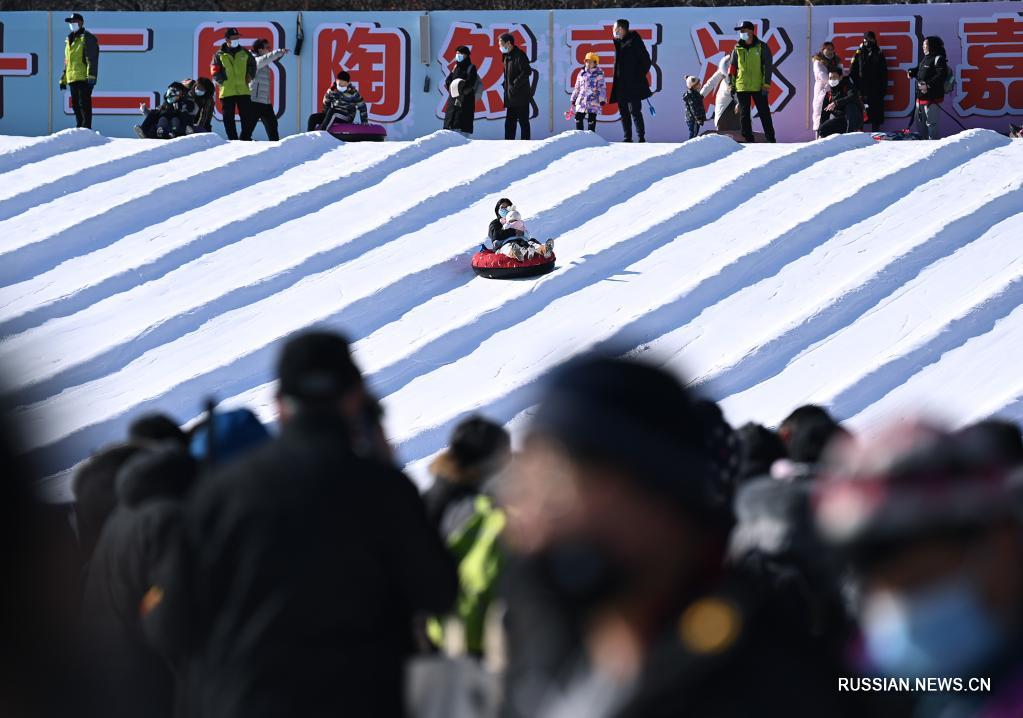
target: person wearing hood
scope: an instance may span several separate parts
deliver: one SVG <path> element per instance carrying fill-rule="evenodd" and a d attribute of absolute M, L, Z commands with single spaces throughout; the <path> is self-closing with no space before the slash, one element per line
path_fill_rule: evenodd
<path fill-rule="evenodd" d="M 643 40 L 637 32 L 631 31 L 629 21 L 625 19 L 617 19 L 612 30 L 615 53 L 615 62 L 610 101 L 618 104 L 619 111 L 624 134 L 624 142 L 633 142 L 633 125 L 639 142 L 645 142 L 645 125 L 642 110 L 642 102 L 652 96 L 647 76 L 652 66 L 650 55 Z"/>
<path fill-rule="evenodd" d="M 866 107 L 866 113 L 874 132 L 879 131 L 885 119 L 884 101 L 888 91 L 888 75 L 887 62 L 883 51 L 879 48 L 876 35 L 872 30 L 864 33 L 862 44 L 855 52 L 850 69 L 850 78 Z"/>
<path fill-rule="evenodd" d="M 256 72 L 249 85 L 251 96 L 253 112 L 253 127 L 262 120 L 269 140 L 276 141 L 280 139 L 279 135 L 277 117 L 272 106 L 270 93 L 272 84 L 270 65 L 279 60 L 290 51 L 286 48 L 270 51 L 269 43 L 261 37 L 252 44 L 252 51 L 256 59 Z"/>
<path fill-rule="evenodd" d="M 476 67 L 472 62 L 470 48 L 463 45 L 456 47 L 454 65 L 445 80 L 444 87 L 449 95 L 445 111 L 443 129 L 457 131 L 472 135 L 473 129 L 477 89 L 480 81 Z"/>
<path fill-rule="evenodd" d="M 606 80 L 604 72 L 599 66 L 599 56 L 594 52 L 588 52 L 584 59 L 584 66 L 578 74 L 570 100 L 571 110 L 574 114 L 577 130 L 583 130 L 583 122 L 586 121 L 586 129 L 591 132 L 595 132 L 596 128 L 597 116 L 606 102 Z"/>
<path fill-rule="evenodd" d="M 834 134 L 840 134 L 861 130 L 863 112 L 859 95 L 847 76 L 843 77 L 841 68 L 830 70 L 828 86 L 828 90 L 824 98 L 823 107 L 817 134 L 818 138 L 824 138 Z"/>
<path fill-rule="evenodd" d="M 531 136 L 530 123 L 529 119 L 532 101 L 533 87 L 532 81 L 533 71 L 526 53 L 516 46 L 514 36 L 509 33 L 503 33 L 499 38 L 499 45 L 503 55 L 504 75 L 504 103 L 506 108 L 505 129 L 505 140 L 514 140 L 517 125 L 521 139 L 528 140 Z"/>
<path fill-rule="evenodd" d="M 225 30 L 224 37 L 225 41 L 214 57 L 211 67 L 212 80 L 219 86 L 225 132 L 229 140 L 239 140 L 235 119 L 236 110 L 241 117 L 241 140 L 250 141 L 255 122 L 251 100 L 250 84 L 257 72 L 256 60 L 249 51 L 240 45 L 240 32 L 234 27 Z"/>
<path fill-rule="evenodd" d="M 841 69 L 841 62 L 836 53 L 832 42 L 828 41 L 822 43 L 820 51 L 811 58 L 813 67 L 814 81 L 812 112 L 812 123 L 815 136 L 819 129 L 825 103 L 824 99 L 829 87 L 828 81 L 832 70 Z"/>
<path fill-rule="evenodd" d="M 742 138 L 747 142 L 754 142 L 754 136 L 752 128 L 751 104 L 755 105 L 766 140 L 772 143 L 776 141 L 768 95 L 771 86 L 774 67 L 772 54 L 769 46 L 757 37 L 755 27 L 752 22 L 746 21 L 734 29 L 739 32 L 739 41 L 732 50 L 729 71 L 729 79 L 737 97 Z"/>
<path fill-rule="evenodd" d="M 917 99 L 915 115 L 916 131 L 925 139 L 935 140 L 940 138 L 939 120 L 940 116 L 940 105 L 944 98 L 946 81 L 949 75 L 949 69 L 943 41 L 939 37 L 929 36 L 923 41 L 923 56 L 917 67 L 907 70 L 908 77 L 916 79 Z"/>
<path fill-rule="evenodd" d="M 689 133 L 689 139 L 695 138 L 699 133 L 700 129 L 707 119 L 704 104 L 704 97 L 700 91 L 701 80 L 694 76 L 686 76 L 685 81 L 686 92 L 683 97 L 687 126 Z"/>
<path fill-rule="evenodd" d="M 155 579 L 155 572 L 180 525 L 182 502 L 197 474 L 197 464 L 181 446 L 169 442 L 148 444 L 121 467 L 116 478 L 117 506 L 105 524 L 87 573 L 83 603 L 83 625 L 86 638 L 85 649 L 97 688 L 96 694 L 104 704 L 103 714 L 112 718 L 143 716 L 154 718 L 171 716 L 174 703 L 174 676 L 161 655 L 148 645 L 142 629 L 140 610 L 145 596 Z"/>
<path fill-rule="evenodd" d="M 1023 702 L 1023 523 L 1020 511 L 1018 476 L 1000 454 L 976 437 L 917 422 L 909 422 L 882 429 L 860 443 L 846 442 L 830 450 L 814 503 L 817 527 L 831 549 L 840 553 L 852 573 L 861 638 L 853 645 L 860 675 L 908 680 L 941 678 L 946 687 L 915 695 L 916 707 L 902 714 L 918 718 L 986 718 L 1018 715 Z M 849 689 L 864 680 L 850 672 Z"/>
<path fill-rule="evenodd" d="M 731 59 L 730 54 L 723 54 L 716 70 L 711 77 L 703 86 L 700 94 L 705 98 L 714 92 L 715 104 L 713 118 L 715 129 L 719 133 L 737 132 L 739 128 L 736 100 L 735 95 L 729 82 L 727 81 Z"/>
<path fill-rule="evenodd" d="M 98 79 L 99 45 L 97 38 L 84 28 L 84 18 L 77 12 L 63 20 L 68 24 L 69 32 L 65 42 L 64 67 L 59 82 L 60 90 L 70 89 L 71 104 L 76 120 L 76 127 L 91 128 L 92 114 L 92 93 Z"/>

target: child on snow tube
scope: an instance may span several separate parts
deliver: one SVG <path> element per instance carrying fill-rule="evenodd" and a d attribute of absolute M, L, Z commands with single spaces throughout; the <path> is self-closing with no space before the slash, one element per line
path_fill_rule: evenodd
<path fill-rule="evenodd" d="M 550 239 L 543 245 L 530 237 L 520 214 L 508 198 L 501 198 L 495 208 L 496 219 L 491 222 L 488 231 L 488 237 L 492 243 L 494 251 L 505 255 L 520 261 L 539 255 L 547 257 L 553 253 L 553 240 Z"/>

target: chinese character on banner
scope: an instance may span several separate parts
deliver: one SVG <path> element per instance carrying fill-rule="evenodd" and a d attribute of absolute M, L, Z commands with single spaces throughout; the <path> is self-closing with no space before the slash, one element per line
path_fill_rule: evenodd
<path fill-rule="evenodd" d="M 224 42 L 224 31 L 229 27 L 236 27 L 240 34 L 240 45 L 248 49 L 258 39 L 264 39 L 269 43 L 269 47 L 274 50 L 286 47 L 284 29 L 277 23 L 273 22 L 252 21 L 248 22 L 234 22 L 204 23 L 197 26 L 195 33 L 192 78 L 206 77 L 212 79 L 211 68 L 215 54 L 219 51 Z M 281 117 L 285 113 L 286 77 L 284 68 L 278 61 L 269 65 L 271 80 L 271 104 L 277 117 Z M 215 118 L 222 119 L 221 104 L 218 91 L 215 106 Z"/>
<path fill-rule="evenodd" d="M 842 61 L 845 72 L 849 72 L 855 52 L 862 42 L 864 32 L 871 31 L 876 33 L 878 45 L 884 54 L 888 70 L 888 91 L 885 98 L 885 113 L 891 116 L 904 116 L 912 113 L 915 94 L 915 83 L 907 75 L 906 70 L 916 67 L 922 45 L 922 25 L 920 16 L 884 17 L 834 18 L 830 20 L 828 39 L 833 42 L 837 56 Z"/>
<path fill-rule="evenodd" d="M 1023 16 L 1010 14 L 1001 14 L 986 18 L 962 18 L 958 24 L 963 60 L 956 70 L 958 92 L 956 105 L 961 115 L 981 115 L 988 116 L 1023 115 Z"/>
<path fill-rule="evenodd" d="M 410 102 L 410 37 L 404 29 L 399 27 L 382 27 L 376 23 L 344 23 L 340 24 L 324 24 L 317 27 L 314 42 L 314 84 L 318 109 L 324 94 L 334 82 L 337 72 L 344 70 L 350 73 L 352 81 L 368 105 L 370 119 L 380 122 L 397 122 L 408 114 Z"/>
<path fill-rule="evenodd" d="M 780 70 L 783 61 L 792 53 L 793 45 L 784 28 L 771 28 L 767 18 L 755 22 L 757 37 L 767 44 L 772 53 L 774 68 L 771 85 L 768 95 L 771 111 L 777 112 L 783 109 L 795 94 L 795 89 Z M 730 54 L 738 41 L 737 31 L 724 31 L 714 22 L 704 22 L 692 26 L 691 34 L 698 58 L 701 63 L 700 77 L 705 84 L 718 68 L 718 64 L 724 55 Z M 706 99 L 708 106 L 713 103 L 713 96 Z"/>
<path fill-rule="evenodd" d="M 4 26 L 0 21 L 0 119 L 4 114 L 4 77 L 26 77 L 36 75 L 38 71 L 38 56 L 33 53 L 4 52 Z"/>
<path fill-rule="evenodd" d="M 521 24 L 502 24 L 492 25 L 485 29 L 480 24 L 465 22 L 455 22 L 450 25 L 447 37 L 441 45 L 441 51 L 438 57 L 445 77 L 453 65 L 456 47 L 463 45 L 470 49 L 472 61 L 476 66 L 483 89 L 483 93 L 476 102 L 475 118 L 496 119 L 505 116 L 503 83 L 504 79 L 504 63 L 498 40 L 503 33 L 509 33 L 515 38 L 516 46 L 524 52 L 531 63 L 535 63 L 537 56 L 537 41 L 529 27 Z M 442 97 L 437 109 L 437 117 L 443 118 L 445 105 L 449 99 L 442 81 L 438 89 Z M 538 70 L 532 69 L 531 90 L 535 94 L 538 78 Z M 537 117 L 538 111 L 535 102 L 531 102 L 530 117 Z"/>
<path fill-rule="evenodd" d="M 566 93 L 571 94 L 587 53 L 594 52 L 601 58 L 598 66 L 602 68 L 607 79 L 607 94 L 609 98 L 612 90 L 615 59 L 615 50 L 612 37 L 613 23 L 601 25 L 569 26 L 567 30 L 568 44 L 572 51 L 573 68 L 567 79 Z M 647 77 L 653 92 L 659 92 L 662 87 L 662 77 L 657 55 L 662 38 L 662 26 L 658 24 L 631 24 L 630 29 L 637 32 L 647 47 L 652 63 L 651 69 Z M 617 105 L 609 103 L 602 108 L 601 117 L 602 121 L 614 121 L 620 118 Z"/>

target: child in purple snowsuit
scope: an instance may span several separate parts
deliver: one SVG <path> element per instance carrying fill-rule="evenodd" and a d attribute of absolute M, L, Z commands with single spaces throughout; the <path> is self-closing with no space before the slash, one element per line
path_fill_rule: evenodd
<path fill-rule="evenodd" d="M 587 129 L 593 133 L 596 128 L 596 117 L 606 100 L 606 80 L 603 70 L 598 67 L 599 57 L 596 53 L 590 52 L 585 56 L 584 65 L 577 78 L 571 98 L 571 103 L 575 116 L 577 130 L 582 130 L 584 117 L 587 122 Z"/>

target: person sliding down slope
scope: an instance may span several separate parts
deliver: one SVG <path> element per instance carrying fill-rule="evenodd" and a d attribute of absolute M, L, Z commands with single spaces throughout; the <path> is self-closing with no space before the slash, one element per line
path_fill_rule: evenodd
<path fill-rule="evenodd" d="M 500 248 L 494 247 L 496 251 L 521 261 L 532 258 L 538 254 L 544 257 L 549 257 L 553 252 L 553 239 L 549 239 L 543 244 L 531 238 L 519 212 L 512 204 L 507 209 L 500 221 L 504 229 L 515 230 L 517 235 L 522 238 L 504 243 Z M 499 212 L 504 211 L 504 207 Z"/>

